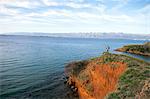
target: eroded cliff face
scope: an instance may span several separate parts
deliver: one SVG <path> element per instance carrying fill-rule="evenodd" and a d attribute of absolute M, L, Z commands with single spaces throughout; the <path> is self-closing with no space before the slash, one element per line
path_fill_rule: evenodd
<path fill-rule="evenodd" d="M 118 99 L 127 98 L 125 99 L 136 97 L 138 96 L 142 89 L 145 81 L 147 81 L 150 72 L 149 63 L 144 63 L 141 61 L 122 55 L 111 54 L 107 54 L 94 59 L 92 59 L 85 61 L 76 62 L 69 64 L 69 68 L 66 69 L 66 72 L 69 77 L 67 81 L 67 83 L 74 91 L 78 93 L 80 99 L 102 99 L 106 98 L 111 99 Z M 141 97 L 148 97 L 148 93 L 147 95 Z M 150 91 L 149 89 L 145 91 Z"/>
<path fill-rule="evenodd" d="M 105 96 L 109 93 L 113 91 L 115 91 L 117 84 L 118 80 L 120 76 L 126 69 L 126 64 L 121 62 L 111 62 L 104 64 L 100 63 L 101 60 L 97 60 L 95 61 L 91 61 L 87 64 L 86 68 L 79 73 L 78 76 L 72 75 L 70 75 L 68 82 L 68 84 L 72 85 L 78 88 L 78 92 L 80 99 L 104 99 Z"/>
<path fill-rule="evenodd" d="M 93 93 L 92 91 L 93 97 L 93 98 L 98 99 L 102 99 L 109 93 L 113 91 L 115 91 L 118 80 L 121 74 L 125 71 L 126 67 L 126 64 L 119 62 L 111 62 L 107 64 L 96 65 L 93 70 L 90 70 L 90 77 L 93 88 Z"/>
<path fill-rule="evenodd" d="M 68 80 L 68 84 L 71 85 L 72 85 L 79 89 L 78 90 L 77 92 L 78 92 L 80 99 L 104 99 L 105 96 L 109 93 L 113 91 L 115 91 L 117 84 L 118 80 L 120 76 L 126 69 L 126 64 L 122 62 L 113 62 L 103 63 L 103 60 L 99 59 L 98 60 L 90 61 L 86 64 L 84 64 L 84 69 L 82 69 L 78 67 L 78 69 L 81 69 L 79 73 L 77 74 L 73 72 L 73 74 L 71 74 Z M 72 65 L 72 69 L 74 66 L 75 65 Z M 82 65 L 80 64 L 79 64 L 77 65 Z"/>

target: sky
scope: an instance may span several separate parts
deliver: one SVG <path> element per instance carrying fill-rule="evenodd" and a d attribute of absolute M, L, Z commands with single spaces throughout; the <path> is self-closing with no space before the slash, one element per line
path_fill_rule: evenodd
<path fill-rule="evenodd" d="M 150 34 L 150 0 L 0 0 L 0 33 L 17 32 L 35 32 L 56 33 L 60 33 L 81 32 L 114 32 L 133 33 L 146 34 Z"/>

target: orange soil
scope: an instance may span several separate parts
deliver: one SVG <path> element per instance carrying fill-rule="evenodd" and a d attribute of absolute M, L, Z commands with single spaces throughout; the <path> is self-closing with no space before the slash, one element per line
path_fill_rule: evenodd
<path fill-rule="evenodd" d="M 119 62 L 112 62 L 108 64 L 99 64 L 101 65 L 94 63 L 96 62 L 90 62 L 92 63 L 88 64 L 88 70 L 89 78 L 91 79 L 89 79 L 92 84 L 93 90 L 93 92 L 89 94 L 90 93 L 86 90 L 85 85 L 80 83 L 79 80 L 78 80 L 74 77 L 73 76 L 74 80 L 75 84 L 76 82 L 76 87 L 78 87 L 78 93 L 80 97 L 80 99 L 104 99 L 104 98 L 107 94 L 116 90 L 116 86 L 119 78 L 123 72 L 124 72 L 126 68 L 126 64 Z"/>
<path fill-rule="evenodd" d="M 78 92 L 80 99 L 96 99 L 91 96 L 89 94 L 85 89 L 84 85 L 82 85 L 76 78 L 76 82 L 75 80 L 76 84 L 77 88 L 78 86 Z"/>

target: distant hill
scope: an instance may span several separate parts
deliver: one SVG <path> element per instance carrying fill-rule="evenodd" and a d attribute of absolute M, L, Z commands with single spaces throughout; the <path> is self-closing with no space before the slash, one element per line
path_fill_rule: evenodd
<path fill-rule="evenodd" d="M 150 42 L 148 42 L 142 45 L 126 45 L 121 48 L 116 49 L 116 51 L 125 52 L 136 54 L 143 55 L 150 56 Z"/>
<path fill-rule="evenodd" d="M 94 33 L 95 32 L 85 33 L 33 33 L 23 32 L 20 32 L 16 33 L 10 33 L 0 34 L 1 35 L 17 35 L 32 36 L 41 36 L 56 37 L 61 37 L 76 38 L 92 38 L 107 39 L 133 39 L 137 40 L 135 39 L 146 40 L 150 40 L 150 34 L 135 34 L 119 33 L 112 33 L 114 32 L 110 33 L 102 33 L 98 32 Z"/>

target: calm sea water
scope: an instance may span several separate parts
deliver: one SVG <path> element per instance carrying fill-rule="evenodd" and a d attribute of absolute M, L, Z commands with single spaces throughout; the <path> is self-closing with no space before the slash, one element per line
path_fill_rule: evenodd
<path fill-rule="evenodd" d="M 86 59 L 96 56 L 99 56 L 105 49 L 108 44 L 111 48 L 111 52 L 112 51 L 116 48 L 123 46 L 121 45 L 132 44 L 141 44 L 145 42 L 146 41 L 134 40 L 116 40 L 102 39 L 104 40 L 98 39 L 81 39 L 73 38 L 75 39 L 67 38 L 61 38 L 39 37 L 17 36 L 0 36 L 0 99 L 67 99 L 71 98 L 66 95 L 69 91 L 66 85 L 64 85 L 63 80 L 65 65 L 70 62 L 75 60 L 79 60 Z M 137 57 L 142 59 L 146 61 L 150 61 L 150 58 L 142 56 L 134 55 L 134 57 Z"/>

